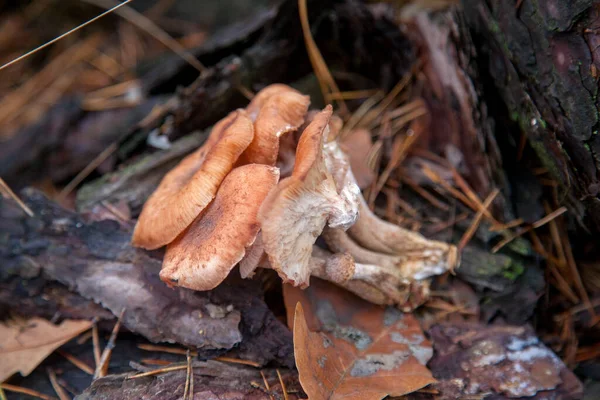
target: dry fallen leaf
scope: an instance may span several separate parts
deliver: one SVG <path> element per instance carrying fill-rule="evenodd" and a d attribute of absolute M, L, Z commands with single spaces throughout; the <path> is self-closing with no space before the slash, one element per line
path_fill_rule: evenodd
<path fill-rule="evenodd" d="M 294 321 L 294 351 L 301 384 L 310 399 L 331 399 L 358 400 L 381 399 L 387 395 L 400 396 L 417 390 L 436 381 L 425 365 L 432 355 L 433 351 L 415 318 L 392 307 L 384 308 L 369 303 L 334 285 L 315 278 L 308 289 L 302 290 L 285 284 L 284 293 L 289 322 Z"/>
<path fill-rule="evenodd" d="M 83 320 L 65 320 L 59 325 L 55 325 L 45 319 L 33 318 L 22 323 L 0 324 L 0 382 L 3 382 L 17 372 L 25 376 L 32 372 L 42 361 L 56 349 L 90 327 L 92 322 Z"/>

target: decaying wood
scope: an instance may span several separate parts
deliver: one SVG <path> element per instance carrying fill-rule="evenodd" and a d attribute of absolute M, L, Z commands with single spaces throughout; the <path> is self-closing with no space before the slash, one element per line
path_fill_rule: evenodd
<path fill-rule="evenodd" d="M 513 131 L 521 131 L 512 139 L 518 148 L 525 138 L 560 188 L 559 198 L 572 204 L 583 224 L 592 232 L 597 232 L 600 225 L 600 190 L 599 169 L 600 139 L 598 135 L 599 113 L 598 87 L 600 60 L 598 24 L 600 20 L 596 1 L 588 0 L 566 2 L 555 0 L 536 2 L 523 1 L 517 9 L 513 0 L 483 1 L 464 0 L 464 12 L 476 44 L 482 71 L 487 72 L 495 85 L 485 96 L 490 104 L 496 104 L 493 115 L 498 121 L 513 122 Z M 494 100 L 498 93 L 501 97 L 500 101 Z"/>
<path fill-rule="evenodd" d="M 196 361 L 192 363 L 193 371 L 193 399 L 218 399 L 223 398 L 257 400 L 269 400 L 273 398 L 284 399 L 282 388 L 277 379 L 277 371 L 270 369 L 261 370 L 269 384 L 270 391 L 265 388 L 261 374 L 258 369 L 237 364 L 228 364 L 216 361 L 201 362 Z M 182 398 L 186 379 L 186 369 L 177 370 L 153 376 L 130 379 L 135 373 L 112 375 L 97 380 L 86 390 L 80 395 L 75 400 L 100 400 L 104 399 L 119 400 L 133 399 L 164 400 L 177 400 Z M 287 389 L 298 393 L 300 389 L 296 374 L 289 370 L 280 370 Z"/>
<path fill-rule="evenodd" d="M 434 376 L 439 381 L 436 385 L 442 393 L 440 399 L 454 399 L 485 395 L 495 399 L 515 398 L 542 399 L 581 399 L 583 387 L 574 374 L 563 364 L 561 360 L 536 337 L 531 328 L 524 326 L 495 326 L 487 327 L 476 324 L 443 324 L 435 326 L 429 330 L 434 345 L 435 355 L 429 364 Z"/>
<path fill-rule="evenodd" d="M 274 317 L 260 298 L 260 290 L 256 283 L 231 281 L 210 292 L 194 292 L 182 289 L 169 289 L 159 279 L 160 261 L 141 251 L 132 248 L 129 244 L 131 232 L 114 221 L 87 222 L 77 215 L 50 202 L 39 192 L 28 189 L 22 193 L 23 199 L 34 211 L 36 218 L 26 217 L 14 204 L 3 200 L 0 204 L 1 221 L 0 262 L 4 274 L 12 273 L 24 280 L 41 275 L 67 286 L 85 298 L 94 300 L 115 314 L 126 308 L 123 324 L 128 330 L 138 333 L 155 342 L 172 342 L 197 347 L 206 355 L 227 351 L 235 346 L 241 355 L 259 362 L 276 361 L 285 365 L 292 365 L 291 335 L 287 329 Z"/>

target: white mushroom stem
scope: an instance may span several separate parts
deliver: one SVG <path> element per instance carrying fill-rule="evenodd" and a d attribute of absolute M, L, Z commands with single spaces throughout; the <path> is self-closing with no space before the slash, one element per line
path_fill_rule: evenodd
<path fill-rule="evenodd" d="M 422 300 L 428 296 L 429 282 L 408 282 L 398 276 L 397 270 L 370 264 L 356 263 L 350 254 L 332 254 L 314 245 L 310 261 L 311 275 L 329 281 L 347 289 L 364 299 L 377 304 L 386 305 L 397 305 L 404 309 L 412 309 L 415 305 L 410 303 L 410 295 L 417 293 Z"/>

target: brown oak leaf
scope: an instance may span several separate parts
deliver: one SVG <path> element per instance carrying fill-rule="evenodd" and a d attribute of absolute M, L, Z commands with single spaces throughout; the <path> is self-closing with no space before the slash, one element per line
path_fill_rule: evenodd
<path fill-rule="evenodd" d="M 412 315 L 403 313 L 392 307 L 385 308 L 369 303 L 334 285 L 314 278 L 309 288 L 302 290 L 286 285 L 284 291 L 289 323 L 293 322 L 295 356 L 301 385 L 310 398 L 315 400 L 328 399 L 360 400 L 381 399 L 387 396 L 401 396 L 422 388 L 436 381 L 425 365 L 432 355 L 433 351 L 430 343 L 425 337 L 417 321 Z"/>
<path fill-rule="evenodd" d="M 11 377 L 14 373 L 19 372 L 25 377 L 30 373 L 49 355 L 56 349 L 90 327 L 92 322 L 83 320 L 65 320 L 59 326 L 41 318 L 33 318 L 22 323 L 0 324 L 0 383 Z"/>

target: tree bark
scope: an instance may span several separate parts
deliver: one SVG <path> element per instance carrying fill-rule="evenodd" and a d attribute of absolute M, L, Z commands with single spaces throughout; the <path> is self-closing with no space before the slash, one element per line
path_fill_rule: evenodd
<path fill-rule="evenodd" d="M 500 107 L 494 111 L 497 122 L 502 123 L 501 113 L 508 124 L 512 121 L 518 129 L 514 139 L 518 149 L 521 135 L 525 136 L 530 146 L 559 187 L 557 198 L 569 206 L 583 226 L 593 233 L 600 232 L 600 183 L 599 178 L 600 158 L 598 83 L 600 64 L 600 2 L 591 0 L 575 0 L 567 2 L 559 0 L 493 0 L 463 0 L 464 13 L 477 49 L 480 70 L 491 78 L 494 86 L 486 94 L 487 100 L 500 95 Z"/>

